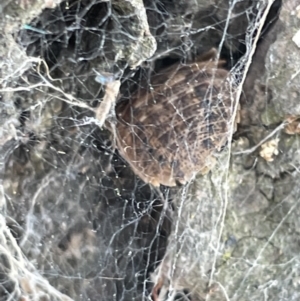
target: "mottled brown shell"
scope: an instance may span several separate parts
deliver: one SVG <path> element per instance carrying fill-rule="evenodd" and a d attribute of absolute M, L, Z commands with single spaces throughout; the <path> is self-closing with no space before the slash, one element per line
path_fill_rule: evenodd
<path fill-rule="evenodd" d="M 121 105 L 116 108 L 117 118 L 117 143 L 120 154 L 127 160 L 137 175 L 146 182 L 158 186 L 162 184 L 168 186 L 175 186 L 177 182 L 184 184 L 199 172 L 204 173 L 212 167 L 214 160 L 212 154 L 221 150 L 227 142 L 229 134 L 229 128 L 232 124 L 233 96 L 231 95 L 228 72 L 213 61 L 172 66 L 161 71 L 152 78 L 150 88 L 137 91 L 126 105 Z"/>

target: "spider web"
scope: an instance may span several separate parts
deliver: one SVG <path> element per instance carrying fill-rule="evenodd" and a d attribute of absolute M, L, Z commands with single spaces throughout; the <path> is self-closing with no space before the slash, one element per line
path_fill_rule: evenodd
<path fill-rule="evenodd" d="M 293 189 L 286 193 L 286 208 L 277 211 L 280 201 L 266 213 L 266 199 L 253 190 L 259 181 L 258 175 L 253 168 L 245 169 L 241 163 L 245 157 L 238 152 L 250 148 L 240 131 L 234 135 L 234 128 L 230 129 L 229 136 L 233 138 L 218 156 L 216 165 L 210 173 L 200 176 L 183 186 L 174 188 L 164 187 L 157 189 L 139 179 L 118 152 L 112 129 L 116 121 L 114 105 L 127 102 L 134 93 L 149 85 L 151 76 L 170 65 L 189 62 L 212 48 L 217 48 L 218 58 L 226 60 L 226 66 L 237 86 L 236 100 L 243 96 L 243 87 L 256 48 L 275 22 L 281 1 L 137 1 L 72 0 L 59 2 L 39 11 L 15 33 L 10 41 L 5 34 L 4 45 L 13 50 L 2 65 L 0 85 L 1 101 L 0 156 L 1 160 L 0 205 L 0 300 L 169 300 L 297 300 L 299 293 L 296 253 L 291 253 L 284 259 L 280 258 L 284 247 L 293 237 L 284 240 L 285 224 L 291 214 L 297 215 L 298 207 L 288 196 L 299 193 Z M 268 178 L 269 183 L 260 189 L 267 195 L 267 187 L 275 184 Z M 31 9 L 30 2 L 20 1 L 27 10 Z M 283 176 L 280 186 L 284 190 L 287 180 Z M 112 83 L 117 83 L 112 93 L 107 93 Z M 268 216 L 270 222 L 262 224 Z M 238 153 L 229 161 L 233 152 Z"/>

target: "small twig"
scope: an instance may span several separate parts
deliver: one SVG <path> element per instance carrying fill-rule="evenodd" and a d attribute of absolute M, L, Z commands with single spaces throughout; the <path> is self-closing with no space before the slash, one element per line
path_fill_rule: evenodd
<path fill-rule="evenodd" d="M 106 85 L 106 89 L 104 97 L 101 103 L 97 109 L 95 111 L 96 115 L 97 125 L 100 127 L 102 127 L 109 114 L 109 113 L 114 107 L 119 91 L 120 85 L 120 81 L 118 80 L 114 80 L 116 81 L 108 82 Z"/>

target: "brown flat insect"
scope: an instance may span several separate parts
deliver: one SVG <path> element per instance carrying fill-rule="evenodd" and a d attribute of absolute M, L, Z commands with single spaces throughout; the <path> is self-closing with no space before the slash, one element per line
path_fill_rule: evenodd
<path fill-rule="evenodd" d="M 163 185 L 174 186 L 178 183 L 184 184 L 193 178 L 198 173 L 206 173 L 214 164 L 214 153 L 219 152 L 227 143 L 232 122 L 233 106 L 233 98 L 228 71 L 223 68 L 224 61 L 203 60 L 203 58 L 194 63 L 174 65 L 161 71 L 152 77 L 149 89 L 141 89 L 133 95 L 128 103 L 117 106 L 116 140 L 119 152 L 131 166 L 134 171 L 142 180 L 155 186 Z M 204 59 L 212 58 L 216 51 L 212 50 Z"/>

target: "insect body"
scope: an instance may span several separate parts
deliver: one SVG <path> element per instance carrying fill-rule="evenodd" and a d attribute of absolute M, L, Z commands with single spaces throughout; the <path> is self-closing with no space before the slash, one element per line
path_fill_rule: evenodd
<path fill-rule="evenodd" d="M 205 62 L 201 61 L 189 64 L 172 66 L 161 71 L 152 78 L 150 89 L 141 89 L 133 95 L 128 103 L 117 106 L 116 111 L 118 120 L 116 127 L 118 148 L 120 153 L 129 163 L 137 175 L 146 182 L 156 186 L 162 185 L 174 186 L 178 183 L 184 184 L 198 173 L 205 173 L 213 166 L 214 160 L 213 154 L 220 151 L 227 142 L 229 137 L 229 130 L 232 123 L 232 114 L 233 110 L 231 88 L 228 71 L 220 66 L 224 63 L 210 60 Z"/>

